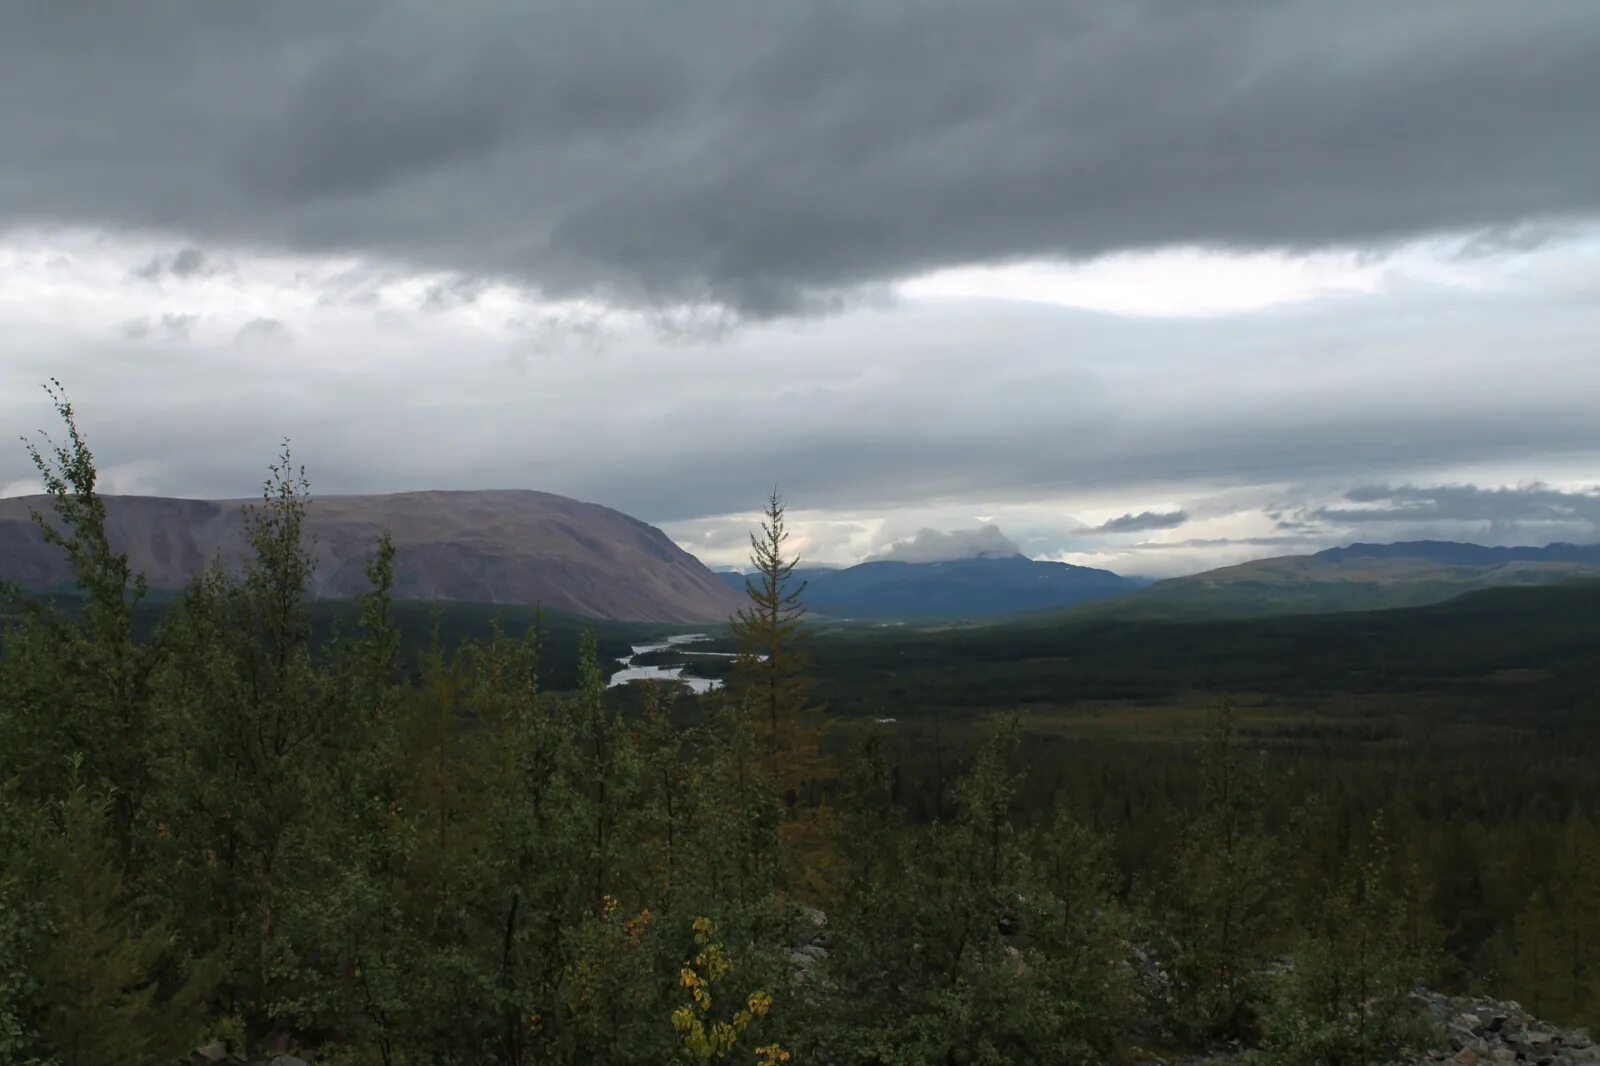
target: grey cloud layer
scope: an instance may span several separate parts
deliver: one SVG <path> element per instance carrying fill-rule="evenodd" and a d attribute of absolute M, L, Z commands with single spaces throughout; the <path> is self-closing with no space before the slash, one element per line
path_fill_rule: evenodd
<path fill-rule="evenodd" d="M 237 344 L 254 345 L 269 347 L 279 347 L 291 344 L 293 340 L 291 332 L 283 322 L 269 317 L 257 317 L 247 322 L 237 330 L 235 337 Z"/>
<path fill-rule="evenodd" d="M 69 386 L 105 460 L 145 469 L 139 491 L 200 495 L 248 494 L 282 436 L 292 437 L 323 492 L 390 491 L 423 487 L 535 487 L 605 503 L 657 523 L 748 511 L 777 480 L 796 509 L 871 512 L 945 500 L 952 513 L 916 523 L 951 528 L 1006 502 L 1093 495 L 1134 516 L 1165 500 L 1204 520 L 1194 494 L 1242 487 L 1321 482 L 1323 501 L 1355 484 L 1448 482 L 1451 471 L 1495 464 L 1509 481 L 1552 476 L 1551 459 L 1600 453 L 1592 397 L 1600 394 L 1600 364 L 1590 357 L 1597 312 L 1586 306 L 1472 297 L 1377 299 L 1355 315 L 1338 305 L 1278 315 L 1207 321 L 1134 321 L 1024 305 L 926 306 L 743 329 L 727 343 L 677 350 L 645 335 L 602 350 L 510 359 L 501 343 L 455 327 L 448 313 L 415 312 L 389 333 L 341 325 L 367 311 L 317 308 L 251 325 L 254 302 L 229 313 L 210 309 L 187 341 L 129 360 L 122 349 L 129 331 L 156 339 L 164 305 L 119 334 L 122 310 L 107 325 L 104 345 L 85 345 L 75 327 L 34 333 L 20 325 L 0 340 L 0 421 L 25 429 L 50 422 L 36 384 L 55 374 Z M 0 448 L 0 485 L 28 476 L 25 457 Z M 185 291 L 173 291 L 170 314 L 192 315 Z"/>
<path fill-rule="evenodd" d="M 1010 0 L 981 4 L 904 1 L 849 5 L 376 3 L 69 5 L 38 0 L 0 13 L 0 93 L 7 101 L 0 175 L 0 225 L 64 222 L 171 231 L 187 239 L 371 255 L 474 275 L 507 275 L 559 292 L 654 304 L 706 301 L 761 315 L 825 305 L 857 286 L 944 265 L 1043 254 L 1081 255 L 1174 242 L 1291 247 L 1377 242 L 1448 228 L 1530 233 L 1518 224 L 1600 210 L 1599 18 L 1590 0 L 1290 3 Z M 175 274 L 202 262 L 157 264 Z"/>
<path fill-rule="evenodd" d="M 1481 538 L 1497 544 L 1524 533 L 1542 542 L 1564 535 L 1587 539 L 1600 538 L 1600 491 L 1564 491 L 1538 483 L 1514 488 L 1485 488 L 1469 484 L 1436 486 L 1374 485 L 1358 487 L 1345 494 L 1345 500 L 1362 506 L 1317 508 L 1310 515 L 1321 522 L 1350 527 L 1403 524 L 1416 528 L 1432 524 L 1466 523 L 1479 527 Z"/>
<path fill-rule="evenodd" d="M 135 276 L 151 281 L 158 280 L 165 275 L 181 278 L 201 277 L 213 272 L 215 268 L 203 250 L 187 246 L 169 255 L 158 255 L 134 270 Z"/>

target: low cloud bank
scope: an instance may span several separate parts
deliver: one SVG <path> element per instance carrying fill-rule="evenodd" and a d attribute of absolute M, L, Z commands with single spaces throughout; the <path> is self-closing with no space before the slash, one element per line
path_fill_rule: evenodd
<path fill-rule="evenodd" d="M 974 530 L 941 531 L 930 528 L 923 528 L 910 537 L 892 544 L 873 558 L 880 560 L 919 563 L 950 561 L 991 556 L 1007 556 L 1019 553 L 1018 545 L 1003 533 L 997 525 L 989 524 Z"/>

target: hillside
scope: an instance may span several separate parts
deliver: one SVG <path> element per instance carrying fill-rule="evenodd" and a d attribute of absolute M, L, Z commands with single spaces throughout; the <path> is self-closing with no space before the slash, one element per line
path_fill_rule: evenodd
<path fill-rule="evenodd" d="M 1473 567 L 1490 567 L 1513 562 L 1538 562 L 1600 568 L 1600 545 L 1579 545 L 1567 543 L 1555 543 L 1544 546 L 1485 546 L 1469 543 L 1442 541 L 1410 541 L 1384 544 L 1356 543 L 1319 552 L 1312 558 L 1332 563 L 1358 558 L 1423 560 L 1437 564 Z"/>
<path fill-rule="evenodd" d="M 1239 618 L 1420 606 L 1444 601 L 1473 590 L 1547 585 L 1600 576 L 1600 546 L 1551 545 L 1547 548 L 1495 548 L 1449 542 L 1414 542 L 1384 545 L 1358 544 L 1309 555 L 1262 559 L 1159 582 L 1114 601 L 1083 608 L 1082 613 L 1105 618 Z"/>
<path fill-rule="evenodd" d="M 387 529 L 397 546 L 396 598 L 500 604 L 542 604 L 588 617 L 636 621 L 691 622 L 725 619 L 739 598 L 698 561 L 655 528 L 612 509 L 541 492 L 506 490 L 317 497 L 310 501 L 307 522 L 318 560 L 313 593 L 320 598 L 348 598 L 364 589 L 364 566 L 380 534 Z M 155 589 L 180 588 L 215 557 L 231 564 L 242 556 L 245 501 L 210 501 L 152 497 L 106 496 L 110 537 Z M 30 508 L 48 509 L 44 497 L 0 499 L 0 579 L 31 588 L 57 588 L 70 580 L 64 557 L 46 543 L 29 518 Z"/>
<path fill-rule="evenodd" d="M 1059 615 L 1007 620 L 982 626 L 822 632 L 814 640 L 815 670 L 826 694 L 841 711 L 887 708 L 898 714 L 917 714 L 917 700 L 1005 707 L 1089 698 L 1160 699 L 1180 693 L 1354 691 L 1412 692 L 1440 687 L 1456 695 L 1492 676 L 1545 684 L 1556 678 L 1580 679 L 1582 690 L 1594 685 L 1594 647 L 1600 643 L 1600 580 L 1552 586 L 1477 590 L 1444 602 L 1409 608 L 1231 620 L 1147 620 Z M 1547 724 L 1557 713 L 1551 705 L 1543 710 Z"/>

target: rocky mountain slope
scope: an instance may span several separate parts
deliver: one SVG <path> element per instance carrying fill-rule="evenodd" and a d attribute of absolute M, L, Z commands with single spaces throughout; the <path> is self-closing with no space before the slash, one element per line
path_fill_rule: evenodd
<path fill-rule="evenodd" d="M 307 524 L 318 562 L 313 593 L 326 599 L 351 596 L 365 588 L 364 566 L 382 532 L 388 530 L 397 546 L 396 594 L 399 598 L 513 604 L 542 604 L 589 617 L 639 621 L 692 622 L 725 619 L 741 599 L 698 561 L 655 528 L 612 509 L 542 492 L 506 490 L 314 497 L 309 504 Z M 154 497 L 106 496 L 111 539 L 155 588 L 180 588 L 215 557 L 234 565 L 244 553 L 244 514 L 251 501 L 209 501 Z M 48 499 L 30 497 L 0 499 L 0 579 L 31 588 L 58 588 L 71 581 L 62 553 L 46 544 L 28 516 L 30 509 L 48 510 Z"/>

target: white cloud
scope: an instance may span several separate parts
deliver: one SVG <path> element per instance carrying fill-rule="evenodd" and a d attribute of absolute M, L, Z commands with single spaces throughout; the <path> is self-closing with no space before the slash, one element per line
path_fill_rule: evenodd
<path fill-rule="evenodd" d="M 1460 241 L 1396 249 L 1384 261 L 1384 284 L 1352 305 L 1343 295 L 1260 312 L 1189 318 L 1088 314 L 1056 303 L 922 299 L 855 309 L 824 319 L 752 323 L 729 332 L 663 329 L 660 316 L 587 301 L 550 301 L 500 281 L 483 284 L 351 259 L 259 255 L 243 248 L 203 248 L 200 262 L 228 268 L 164 272 L 156 285 L 134 273 L 143 263 L 169 263 L 188 245 L 75 231 L 37 231 L 0 236 L 0 419 L 20 432 L 52 423 L 39 383 L 55 374 L 67 384 L 98 457 L 141 491 L 202 496 L 252 495 L 280 437 L 290 435 L 319 492 L 389 491 L 423 487 L 535 487 L 608 504 L 659 524 L 709 563 L 741 565 L 754 509 L 775 480 L 789 497 L 796 546 L 809 563 L 853 564 L 919 532 L 995 524 L 1026 554 L 1163 574 L 1276 550 L 1266 539 L 1283 535 L 1260 510 L 1328 507 L 1356 484 L 1566 484 L 1600 467 L 1600 427 L 1590 410 L 1600 379 L 1591 351 L 1600 305 L 1573 299 L 1560 271 L 1600 269 L 1600 244 L 1577 242 L 1460 253 Z M 1181 529 L 1127 532 L 1091 543 L 1083 531 L 1121 516 L 1183 511 L 1191 518 Z M 235 334 L 257 319 L 280 323 L 291 346 L 234 345 Z M 15 492 L 33 484 L 21 447 L 0 451 L 0 484 Z M 1342 535 L 1321 523 L 1305 539 Z"/>
<path fill-rule="evenodd" d="M 1004 534 L 997 525 L 989 524 L 974 530 L 960 530 L 942 531 L 931 528 L 921 529 L 911 536 L 889 544 L 873 557 L 882 560 L 913 563 L 949 561 L 994 556 L 1008 556 L 1018 554 L 1018 545 Z"/>
<path fill-rule="evenodd" d="M 1000 265 L 979 265 L 941 270 L 903 281 L 898 290 L 909 299 L 995 299 L 1045 303 L 1128 316 L 1189 317 L 1241 314 L 1319 299 L 1370 294 L 1382 285 L 1382 264 L 1366 261 L 1354 251 L 1295 256 L 1268 252 L 1242 253 L 1187 247 L 1120 253 L 1079 263 L 1038 261 Z"/>

